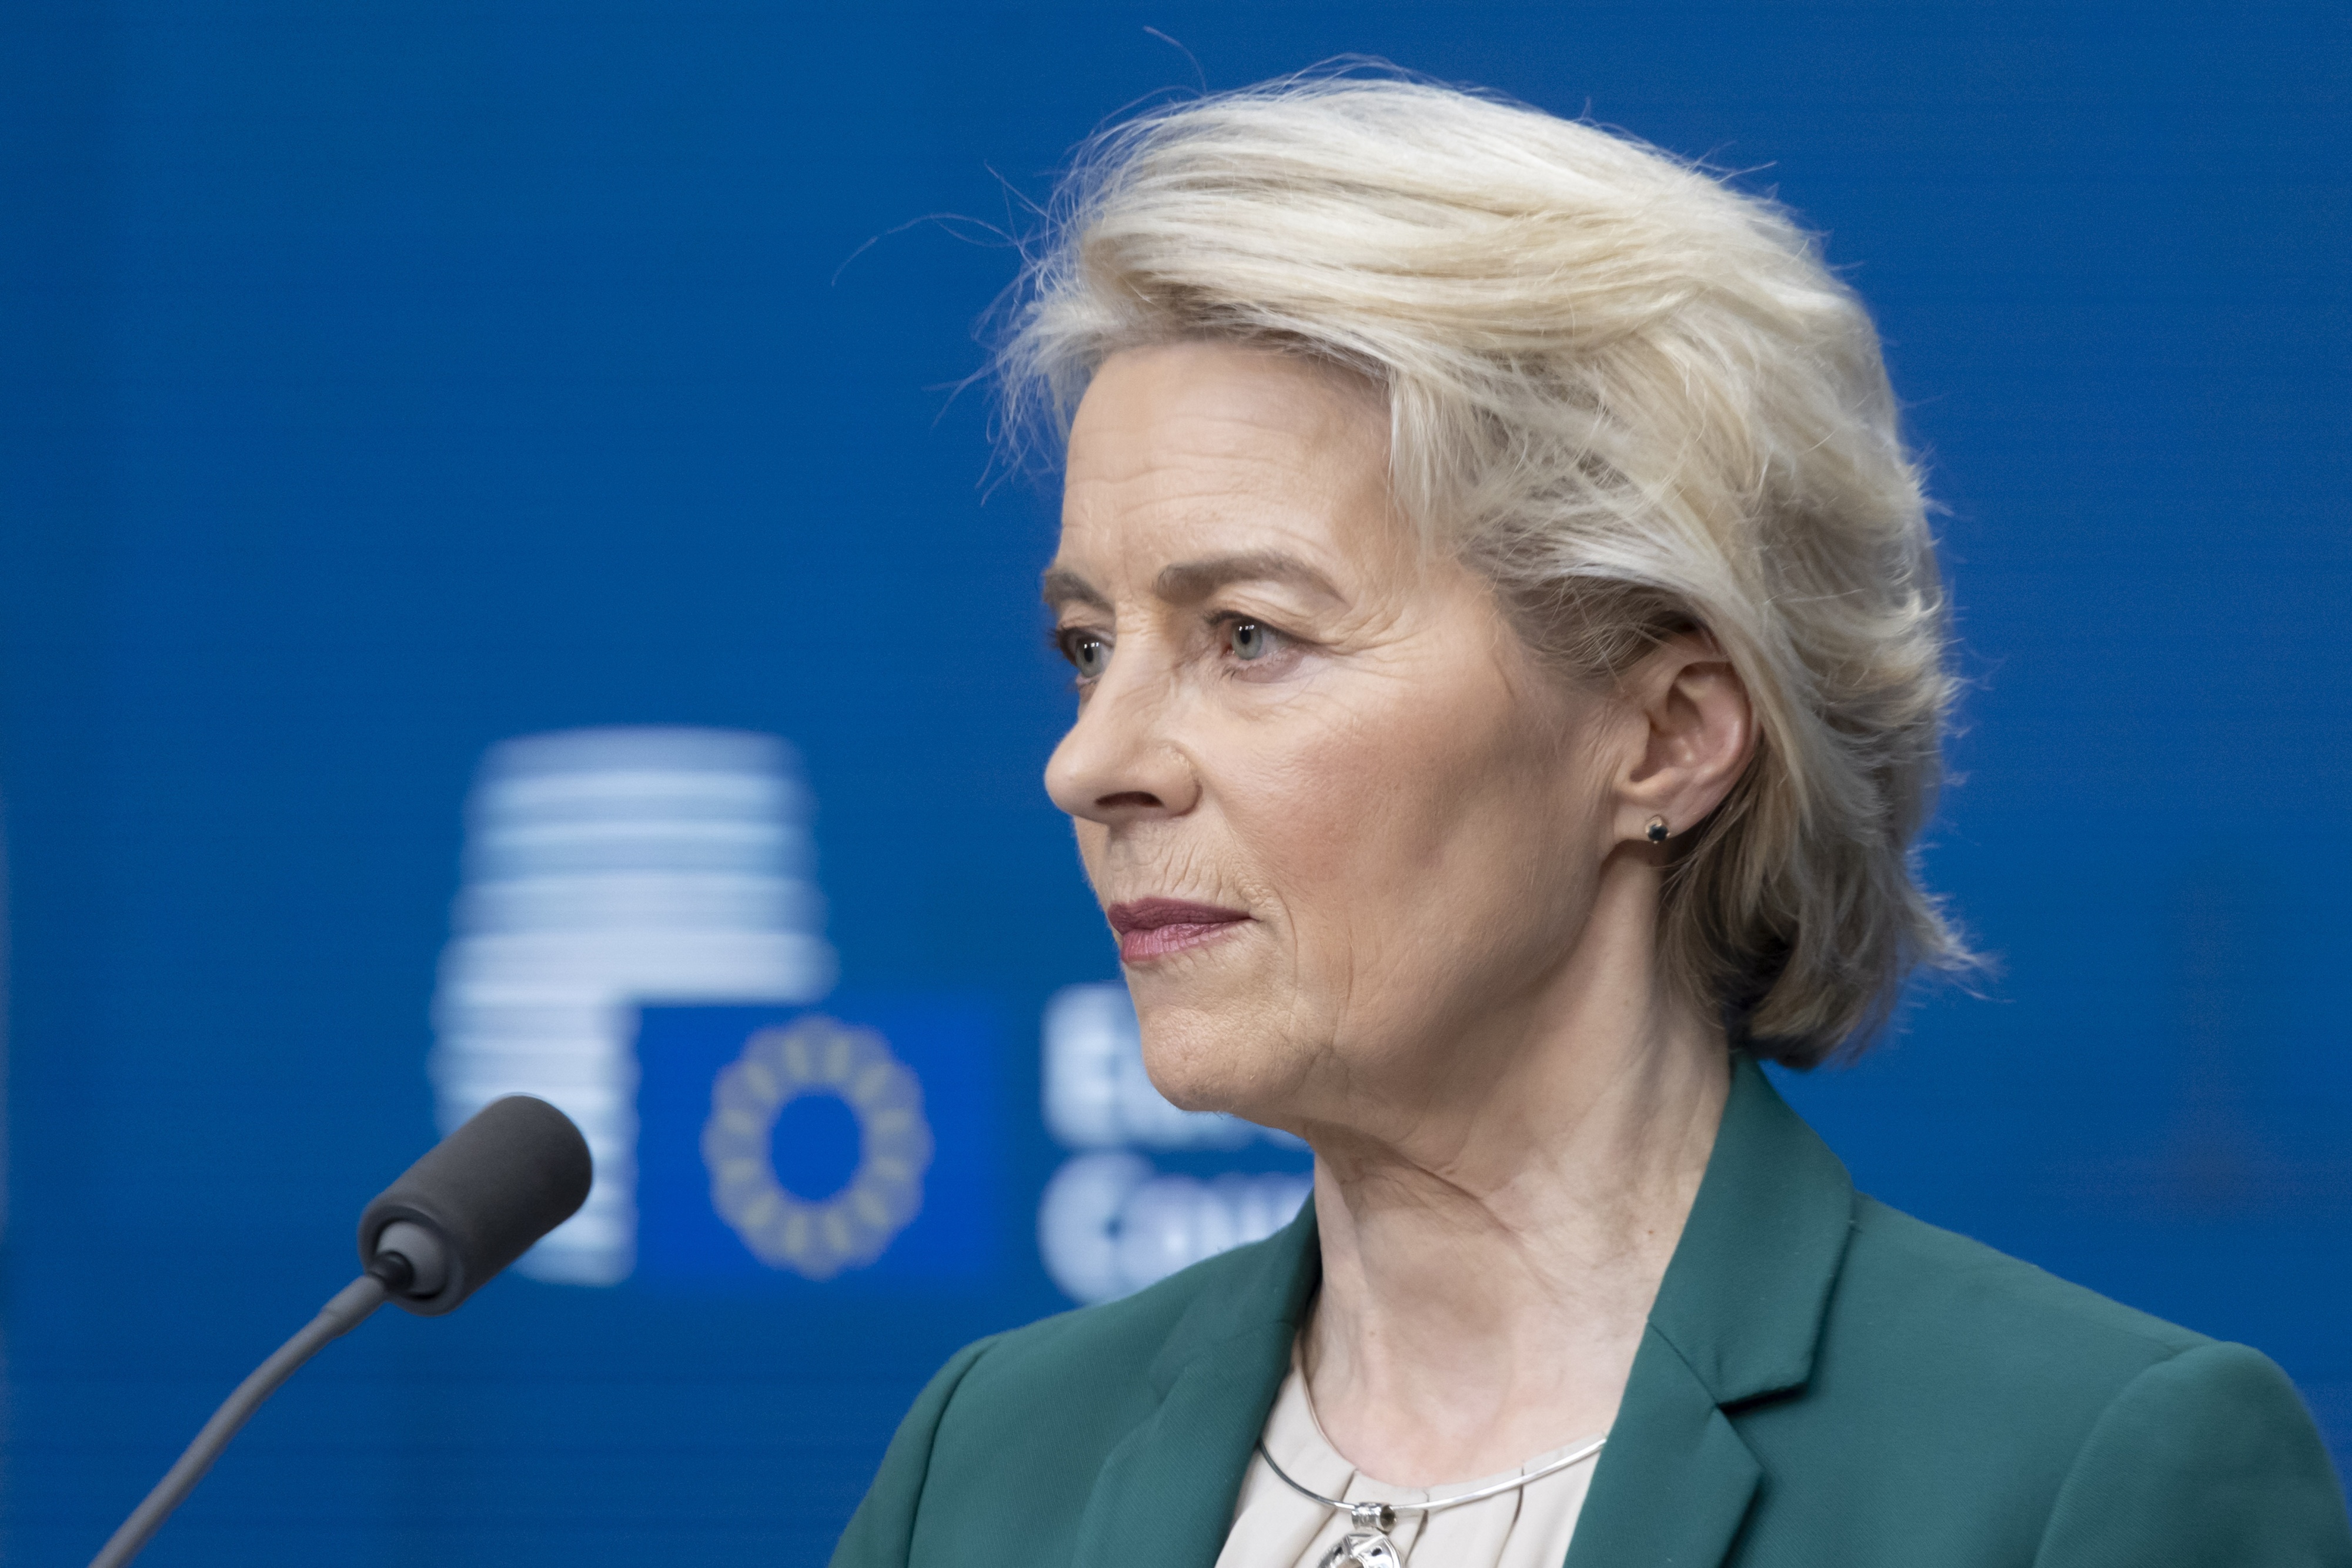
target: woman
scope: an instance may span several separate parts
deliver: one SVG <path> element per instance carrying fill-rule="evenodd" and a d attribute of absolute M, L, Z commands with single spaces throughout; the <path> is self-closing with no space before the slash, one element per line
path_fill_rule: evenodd
<path fill-rule="evenodd" d="M 1045 588 L 1078 685 L 1078 716 L 1046 773 L 1118 942 L 1153 1080 L 1172 1102 L 1295 1131 L 1316 1150 L 1315 1199 L 1287 1230 L 1137 1294 L 970 1346 L 922 1394 L 837 1552 L 836 1564 L 1455 1565 L 2352 1563 L 2330 1463 L 2289 1384 L 2263 1356 L 2147 1318 L 1873 1203 L 1773 1092 L 1757 1061 L 1807 1067 L 1867 1041 L 1910 970 L 1971 962 L 1906 858 L 1937 783 L 1948 624 L 1919 492 L 1867 315 L 1784 214 L 1645 148 L 1521 108 L 1410 81 L 1292 81 L 1164 110 L 1099 140 L 1070 185 L 1004 353 L 1015 411 L 1067 418 L 1063 535 Z"/>

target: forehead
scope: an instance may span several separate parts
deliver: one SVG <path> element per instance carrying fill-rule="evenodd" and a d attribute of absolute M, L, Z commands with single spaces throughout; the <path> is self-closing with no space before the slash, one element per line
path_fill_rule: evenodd
<path fill-rule="evenodd" d="M 1388 536 L 1388 415 L 1380 392 L 1358 377 L 1291 356 L 1234 345 L 1191 343 L 1129 350 L 1110 358 L 1097 373 L 1074 421 L 1067 459 L 1059 566 L 1108 570 L 1122 559 L 1275 548 L 1319 555 L 1355 555 Z M 1129 564 L 1159 570 L 1143 558 Z"/>

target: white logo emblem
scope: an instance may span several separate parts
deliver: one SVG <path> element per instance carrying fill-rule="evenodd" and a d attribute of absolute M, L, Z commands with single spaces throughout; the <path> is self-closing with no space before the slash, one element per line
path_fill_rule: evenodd
<path fill-rule="evenodd" d="M 921 1208 L 922 1181 L 934 1152 L 919 1082 L 876 1032 L 813 1015 L 787 1027 L 761 1030 L 718 1076 L 701 1143 L 715 1208 L 763 1263 L 819 1281 L 874 1262 Z M 822 1201 L 802 1198 L 782 1186 L 774 1168 L 770 1142 L 779 1113 L 791 1101 L 814 1093 L 836 1096 L 856 1114 L 860 1133 L 860 1162 L 846 1186 Z"/>

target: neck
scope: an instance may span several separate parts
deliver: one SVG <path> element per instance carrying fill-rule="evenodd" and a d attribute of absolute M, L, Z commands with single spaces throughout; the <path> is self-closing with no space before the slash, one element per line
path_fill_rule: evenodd
<path fill-rule="evenodd" d="M 1612 862 L 1582 941 L 1510 1016 L 1473 1024 L 1444 1053 L 1465 1067 L 1435 1091 L 1417 1085 L 1412 1105 L 1311 1129 L 1324 1274 L 1304 1357 L 1318 1419 L 1336 1448 L 1368 1475 L 1400 1485 L 1424 1486 L 1494 1474 L 1572 1440 L 1601 1435 L 1612 1423 L 1654 1299 L 1703 1176 L 1728 1088 L 1727 1059 L 1720 1030 L 1667 998 L 1657 980 L 1653 946 L 1658 877 L 1645 863 Z"/>

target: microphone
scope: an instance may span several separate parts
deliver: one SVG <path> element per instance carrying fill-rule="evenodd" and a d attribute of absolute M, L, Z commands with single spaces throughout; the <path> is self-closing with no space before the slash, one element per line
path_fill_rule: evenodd
<path fill-rule="evenodd" d="M 364 1271 L 234 1390 L 163 1478 L 92 1560 L 91 1568 L 121 1568 L 139 1552 L 264 1400 L 329 1342 L 355 1328 L 388 1299 L 419 1315 L 438 1316 L 453 1310 L 584 1203 L 593 1176 L 591 1156 L 581 1133 L 559 1109 L 532 1096 L 512 1095 L 490 1103 L 418 1160 L 363 1209 L 357 1237 Z"/>
<path fill-rule="evenodd" d="M 359 1251 L 369 1273 L 383 1281 L 393 1301 L 414 1313 L 429 1316 L 447 1313 L 581 1207 L 589 1190 L 593 1171 L 583 1136 L 562 1113 L 542 1100 L 519 1093 L 492 1102 L 425 1155 L 365 1207 L 358 1227 Z"/>

